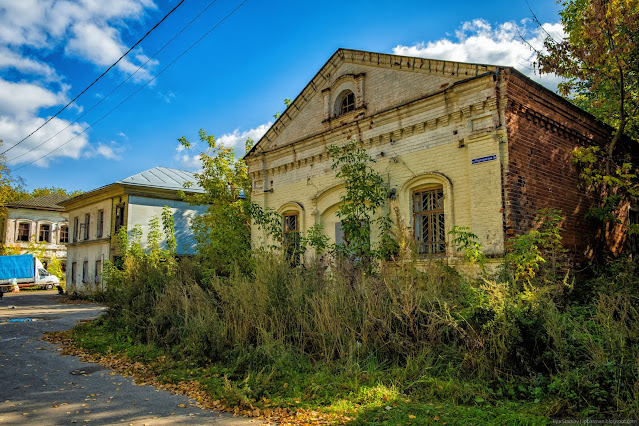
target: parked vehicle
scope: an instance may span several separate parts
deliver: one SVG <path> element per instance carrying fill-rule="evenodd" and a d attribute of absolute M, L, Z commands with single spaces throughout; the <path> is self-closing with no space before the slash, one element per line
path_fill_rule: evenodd
<path fill-rule="evenodd" d="M 30 254 L 16 255 L 0 256 L 0 286 L 4 292 L 11 291 L 13 278 L 17 281 L 18 288 L 27 287 L 38 286 L 45 289 L 50 289 L 60 284 L 59 278 L 49 273 L 43 266 L 38 258 Z"/>

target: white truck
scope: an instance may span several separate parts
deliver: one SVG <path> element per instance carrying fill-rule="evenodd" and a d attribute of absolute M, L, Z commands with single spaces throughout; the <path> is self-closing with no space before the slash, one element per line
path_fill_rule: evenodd
<path fill-rule="evenodd" d="M 49 273 L 43 266 L 38 258 L 30 254 L 23 255 L 16 255 L 0 256 L 0 289 L 5 292 L 11 291 L 13 279 L 17 280 L 16 281 L 19 288 L 26 287 L 38 286 L 45 289 L 51 289 L 55 286 L 59 286 L 60 282 L 59 278 Z"/>

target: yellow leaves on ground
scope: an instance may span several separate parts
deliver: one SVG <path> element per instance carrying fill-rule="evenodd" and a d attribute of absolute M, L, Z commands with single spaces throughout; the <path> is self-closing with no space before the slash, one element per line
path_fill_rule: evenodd
<path fill-rule="evenodd" d="M 77 346 L 68 331 L 46 333 L 43 339 L 61 346 L 63 354 L 77 356 L 83 361 L 100 364 L 112 370 L 109 374 L 114 375 L 118 374 L 134 377 L 136 386 L 150 385 L 159 389 L 168 391 L 174 394 L 182 394 L 196 401 L 195 406 L 208 409 L 214 409 L 247 417 L 254 417 L 264 421 L 264 424 L 278 424 L 284 426 L 315 425 L 324 425 L 347 422 L 351 419 L 343 415 L 333 413 L 329 414 L 300 408 L 296 409 L 278 407 L 268 408 L 261 408 L 250 405 L 234 406 L 228 406 L 222 401 L 214 399 L 210 396 L 199 382 L 195 380 L 181 381 L 177 383 L 162 383 L 157 378 L 157 373 L 153 371 L 152 367 L 141 362 L 134 362 L 124 355 L 118 353 L 96 354 Z M 187 408 L 186 404 L 179 404 L 179 408 Z M 289 383 L 285 383 L 282 387 L 287 388 Z M 117 383 L 118 387 L 123 383 Z"/>

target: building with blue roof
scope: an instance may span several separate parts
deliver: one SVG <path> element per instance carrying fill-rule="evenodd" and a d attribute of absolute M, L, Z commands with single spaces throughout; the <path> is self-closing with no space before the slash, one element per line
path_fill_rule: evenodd
<path fill-rule="evenodd" d="M 156 167 L 66 200 L 60 203 L 68 214 L 69 222 L 69 241 L 67 245 L 67 290 L 80 292 L 102 288 L 102 270 L 105 260 L 115 261 L 121 254 L 115 237 L 122 226 L 130 233 L 138 225 L 142 231 L 142 246 L 146 247 L 150 220 L 155 216 L 160 217 L 164 207 L 168 206 L 173 214 L 178 255 L 189 255 L 195 253 L 195 243 L 191 223 L 196 216 L 205 212 L 207 207 L 203 205 L 192 205 L 183 200 L 183 194 L 196 194 L 206 192 L 198 184 L 193 174 L 186 171 L 162 167 Z"/>

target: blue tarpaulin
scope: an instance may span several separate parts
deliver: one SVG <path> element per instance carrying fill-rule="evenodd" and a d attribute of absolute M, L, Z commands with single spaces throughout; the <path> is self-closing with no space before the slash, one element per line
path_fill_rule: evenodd
<path fill-rule="evenodd" d="M 32 278 L 34 275 L 34 259 L 33 255 L 10 255 L 8 256 L 0 256 L 0 279 L 10 279 L 14 278 L 18 279 L 25 278 Z"/>

